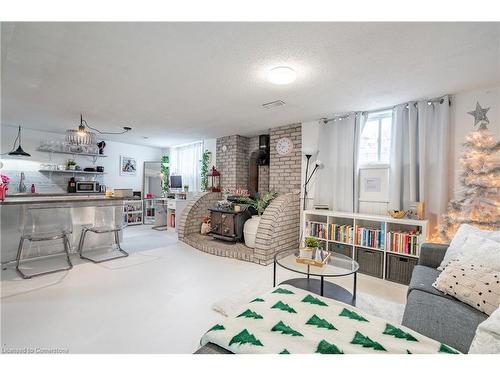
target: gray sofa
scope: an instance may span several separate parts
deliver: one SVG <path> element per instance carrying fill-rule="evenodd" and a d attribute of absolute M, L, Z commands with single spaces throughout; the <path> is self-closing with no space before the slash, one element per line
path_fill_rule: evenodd
<path fill-rule="evenodd" d="M 423 244 L 418 264 L 414 269 L 408 289 L 407 302 L 404 313 L 402 324 L 422 334 L 455 348 L 463 353 L 467 353 L 478 325 L 489 316 L 472 307 L 438 291 L 432 285 L 440 273 L 437 269 L 444 257 L 448 246 L 437 244 Z"/>

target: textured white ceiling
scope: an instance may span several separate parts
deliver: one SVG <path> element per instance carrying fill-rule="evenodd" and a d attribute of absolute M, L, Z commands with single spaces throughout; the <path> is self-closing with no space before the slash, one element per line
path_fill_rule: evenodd
<path fill-rule="evenodd" d="M 127 135 L 109 138 L 133 143 L 166 146 L 236 133 L 250 135 L 274 126 L 326 117 L 337 112 L 374 109 L 417 98 L 430 97 L 498 84 L 500 80 L 500 23 L 42 23 L 2 23 L 1 53 L 2 124 L 57 131 L 77 126 L 81 111 L 90 125 L 113 132 L 126 124 L 134 129 Z M 287 86 L 274 86 L 264 79 L 269 68 L 287 64 L 297 71 L 297 82 Z M 279 99 L 285 101 L 286 106 L 273 110 L 263 110 L 261 104 Z"/>

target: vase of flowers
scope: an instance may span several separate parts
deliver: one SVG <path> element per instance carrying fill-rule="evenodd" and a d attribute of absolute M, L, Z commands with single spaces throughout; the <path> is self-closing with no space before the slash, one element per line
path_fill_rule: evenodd
<path fill-rule="evenodd" d="M 7 193 L 8 187 L 9 181 L 10 183 L 10 178 L 7 176 L 3 174 L 0 174 L 1 178 L 0 189 L 0 199 L 2 202 L 5 198 Z"/>

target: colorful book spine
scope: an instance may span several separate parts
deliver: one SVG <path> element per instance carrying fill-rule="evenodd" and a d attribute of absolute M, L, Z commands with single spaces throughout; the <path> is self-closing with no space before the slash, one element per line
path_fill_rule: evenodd
<path fill-rule="evenodd" d="M 310 222 L 306 223 L 306 235 L 324 239 L 328 239 L 327 226 L 328 228 L 327 224 L 313 222 Z"/>
<path fill-rule="evenodd" d="M 355 227 L 355 244 L 359 246 L 379 249 L 384 249 L 384 239 L 385 235 L 384 233 L 385 227 L 381 227 L 381 229 L 374 229 L 359 227 Z"/>
<path fill-rule="evenodd" d="M 386 235 L 387 251 L 404 254 L 412 255 L 417 256 L 419 247 L 419 233 L 413 232 L 388 232 Z"/>
<path fill-rule="evenodd" d="M 330 224 L 329 239 L 335 241 L 350 244 L 352 244 L 353 234 L 353 227 L 350 225 L 348 225 Z"/>

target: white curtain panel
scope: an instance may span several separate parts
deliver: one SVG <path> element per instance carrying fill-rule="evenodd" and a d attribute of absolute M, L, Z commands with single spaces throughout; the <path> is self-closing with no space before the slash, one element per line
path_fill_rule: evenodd
<path fill-rule="evenodd" d="M 318 150 L 317 159 L 321 160 L 323 164 L 322 168 L 318 169 L 316 179 L 315 204 L 321 204 L 328 205 L 330 209 L 341 211 L 353 212 L 354 208 L 354 193 L 355 145 L 356 123 L 355 116 L 351 115 L 348 119 L 329 123 L 321 126 L 319 131 Z"/>
<path fill-rule="evenodd" d="M 450 177 L 449 173 L 450 149 L 449 131 L 450 123 L 450 114 L 449 97 L 446 95 L 441 103 L 435 102 L 430 106 L 425 102 L 420 102 L 417 104 L 419 124 L 418 130 L 419 136 L 419 156 L 418 154 L 420 168 L 419 173 L 419 201 L 424 201 L 426 217 L 429 221 L 431 232 L 436 231 L 446 210 L 450 196 L 449 191 L 450 187 L 449 185 Z"/>
<path fill-rule="evenodd" d="M 365 126 L 368 117 L 368 113 L 358 113 L 355 119 L 355 127 L 354 150 L 354 168 L 353 172 L 354 190 L 353 201 L 354 199 L 354 212 L 359 212 L 359 185 L 360 181 L 359 176 L 359 149 L 360 145 L 361 135 Z"/>
<path fill-rule="evenodd" d="M 203 143 L 201 142 L 191 144 L 177 147 L 170 148 L 170 175 L 181 175 L 183 185 L 189 185 L 189 191 L 200 191 L 201 187 L 201 162 L 203 150 Z"/>
<path fill-rule="evenodd" d="M 423 201 L 425 205 L 426 216 L 429 220 L 431 231 L 435 230 L 440 221 L 441 215 L 445 213 L 449 197 L 448 190 L 449 118 L 449 100 L 446 96 L 441 103 L 433 102 L 430 106 L 426 101 L 397 106 L 393 112 L 390 167 L 390 209 L 408 209 L 410 202 Z"/>

